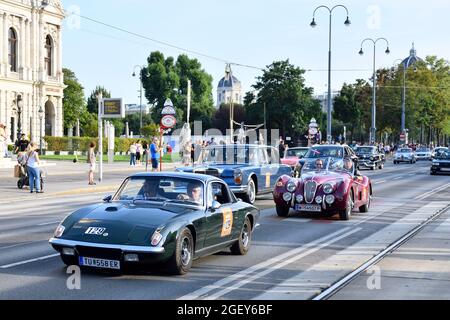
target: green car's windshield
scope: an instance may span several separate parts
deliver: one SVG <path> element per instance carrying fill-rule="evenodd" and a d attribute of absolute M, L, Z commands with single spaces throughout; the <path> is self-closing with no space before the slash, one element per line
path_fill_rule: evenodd
<path fill-rule="evenodd" d="M 141 201 L 161 203 L 177 203 L 190 205 L 203 206 L 204 204 L 204 185 L 201 181 L 193 179 L 169 177 L 132 177 L 126 181 L 114 197 L 113 200 L 118 201 Z"/>

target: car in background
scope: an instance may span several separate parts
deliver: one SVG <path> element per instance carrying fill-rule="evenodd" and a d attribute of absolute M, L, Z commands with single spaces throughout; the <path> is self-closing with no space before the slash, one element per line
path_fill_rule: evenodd
<path fill-rule="evenodd" d="M 299 160 L 305 157 L 310 148 L 306 147 L 296 147 L 294 148 L 290 148 L 286 151 L 285 156 L 285 157 L 281 159 L 281 163 L 287 165 L 291 166 L 292 169 L 296 169 L 294 168 L 299 164 Z"/>
<path fill-rule="evenodd" d="M 441 153 L 445 152 L 449 150 L 449 148 L 445 147 L 439 147 L 435 148 L 432 152 L 432 159 L 436 158 Z"/>
<path fill-rule="evenodd" d="M 432 166 L 430 172 L 431 175 L 446 174 L 450 174 L 450 150 L 448 149 L 438 153 L 434 160 L 433 158 Z"/>
<path fill-rule="evenodd" d="M 256 207 L 237 200 L 223 181 L 215 177 L 181 173 L 168 173 L 141 173 L 126 178 L 114 196 L 105 197 L 103 204 L 96 204 L 78 210 L 67 217 L 57 228 L 49 243 L 60 255 L 63 262 L 67 265 L 78 265 L 84 267 L 114 270 L 119 271 L 128 266 L 160 264 L 171 273 L 180 275 L 189 272 L 194 259 L 213 254 L 229 248 L 234 255 L 245 255 L 249 250 L 253 233 L 260 214 Z"/>
<path fill-rule="evenodd" d="M 210 146 L 204 149 L 201 164 L 193 167 L 176 168 L 180 172 L 186 172 L 210 175 L 223 179 L 229 186 L 232 192 L 238 197 L 251 204 L 255 203 L 257 195 L 271 193 L 278 178 L 283 175 L 292 175 L 292 168 L 281 163 L 278 149 L 273 147 L 260 145 L 238 144 L 231 144 L 227 145 L 220 145 Z"/>
<path fill-rule="evenodd" d="M 368 168 L 372 170 L 380 169 L 380 170 L 384 168 L 385 160 L 385 154 L 379 152 L 378 148 L 373 146 L 361 146 L 356 148 L 355 152 L 359 159 L 358 165 L 359 169 L 364 168 Z"/>
<path fill-rule="evenodd" d="M 410 148 L 399 148 L 394 155 L 393 163 L 396 164 L 398 164 L 402 162 L 406 162 L 412 164 L 416 163 L 417 160 L 415 152 Z"/>
<path fill-rule="evenodd" d="M 368 177 L 359 175 L 354 163 L 351 168 L 345 167 L 343 160 L 336 158 L 328 158 L 323 161 L 323 166 L 317 167 L 316 160 L 310 160 L 304 164 L 300 178 L 297 179 L 289 176 L 283 176 L 278 180 L 273 195 L 278 216 L 283 217 L 287 217 L 292 209 L 296 212 L 303 213 L 309 213 L 319 215 L 332 216 L 338 213 L 341 220 L 349 220 L 352 212 L 355 208 L 359 208 L 359 212 L 368 212 L 369 210 L 373 193 L 371 180 Z"/>
<path fill-rule="evenodd" d="M 302 166 L 307 162 L 312 160 L 330 158 L 343 159 L 349 157 L 354 161 L 352 162 L 358 163 L 359 159 L 353 149 L 346 145 L 313 145 L 308 152 L 304 158 L 299 161 Z"/>
<path fill-rule="evenodd" d="M 432 151 L 430 148 L 426 148 L 423 147 L 416 149 L 416 154 L 417 160 L 432 160 Z"/>

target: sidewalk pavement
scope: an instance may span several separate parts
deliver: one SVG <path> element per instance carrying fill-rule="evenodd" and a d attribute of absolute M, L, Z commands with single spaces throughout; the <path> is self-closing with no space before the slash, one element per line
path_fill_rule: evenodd
<path fill-rule="evenodd" d="M 421 300 L 450 300 L 450 210 L 446 211 L 442 216 L 426 227 L 414 237 L 377 264 L 381 272 L 380 288 L 373 290 L 368 289 L 368 283 L 373 283 L 373 274 L 363 274 L 333 297 L 332 300 Z"/>
<path fill-rule="evenodd" d="M 13 169 L 0 169 L 0 203 L 9 203 L 17 201 L 26 201 L 40 199 L 44 198 L 49 199 L 57 197 L 101 193 L 111 193 L 117 190 L 125 177 L 134 173 L 145 172 L 145 165 L 132 167 L 127 163 L 104 164 L 103 167 L 104 178 L 102 182 L 98 182 L 98 164 L 95 176 L 98 185 L 92 186 L 87 185 L 88 173 L 88 164 L 84 163 L 76 163 L 65 161 L 57 161 L 54 166 L 41 168 L 45 173 L 44 190 L 45 194 L 35 195 L 30 195 L 28 186 L 21 190 L 17 189 L 17 183 L 18 179 L 13 177 Z M 181 166 L 181 163 L 172 163 L 168 164 L 163 164 L 163 171 L 172 171 Z M 151 165 L 147 169 L 151 171 Z"/>
<path fill-rule="evenodd" d="M 54 161 L 50 162 L 46 162 L 41 168 L 47 177 L 50 176 L 79 175 L 86 175 L 89 170 L 89 164 L 81 162 L 75 163 L 71 161 Z M 104 163 L 103 166 L 103 173 L 118 172 L 141 172 L 146 171 L 146 165 L 138 166 L 131 166 L 125 162 L 117 162 L 112 164 Z M 0 168 L 0 178 L 8 178 L 13 177 L 13 168 Z M 163 171 L 172 171 L 176 168 L 182 166 L 181 163 L 163 163 Z M 96 175 L 98 177 L 99 169 L 99 165 L 97 162 Z M 148 166 L 148 171 L 151 171 L 151 165 Z"/>

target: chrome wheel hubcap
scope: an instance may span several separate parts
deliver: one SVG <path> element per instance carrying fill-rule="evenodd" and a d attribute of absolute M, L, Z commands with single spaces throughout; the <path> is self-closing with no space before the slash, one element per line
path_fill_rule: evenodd
<path fill-rule="evenodd" d="M 250 240 L 248 226 L 246 225 L 244 225 L 244 228 L 242 236 L 242 243 L 245 248 L 248 246 Z"/>
<path fill-rule="evenodd" d="M 255 196 L 256 198 L 255 193 L 256 193 L 255 190 L 255 186 L 253 182 L 250 182 L 249 185 L 248 192 L 249 198 L 252 203 L 255 201 Z"/>
<path fill-rule="evenodd" d="M 190 244 L 188 239 L 186 237 L 183 241 L 181 253 L 181 261 L 184 266 L 188 265 L 191 259 Z"/>

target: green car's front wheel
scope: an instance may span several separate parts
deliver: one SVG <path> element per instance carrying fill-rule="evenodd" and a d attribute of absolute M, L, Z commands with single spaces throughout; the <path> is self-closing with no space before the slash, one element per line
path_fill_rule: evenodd
<path fill-rule="evenodd" d="M 239 240 L 235 243 L 233 245 L 231 248 L 231 253 L 235 255 L 246 255 L 248 252 L 250 247 L 252 234 L 252 230 L 251 223 L 248 217 L 247 217 L 244 222 L 241 232 L 239 236 Z"/>
<path fill-rule="evenodd" d="M 178 275 L 183 275 L 187 273 L 191 269 L 193 261 L 194 253 L 194 244 L 193 237 L 191 232 L 188 228 L 184 228 L 180 234 L 176 242 L 176 247 L 173 256 L 169 259 L 168 264 L 168 268 L 170 273 Z"/>

